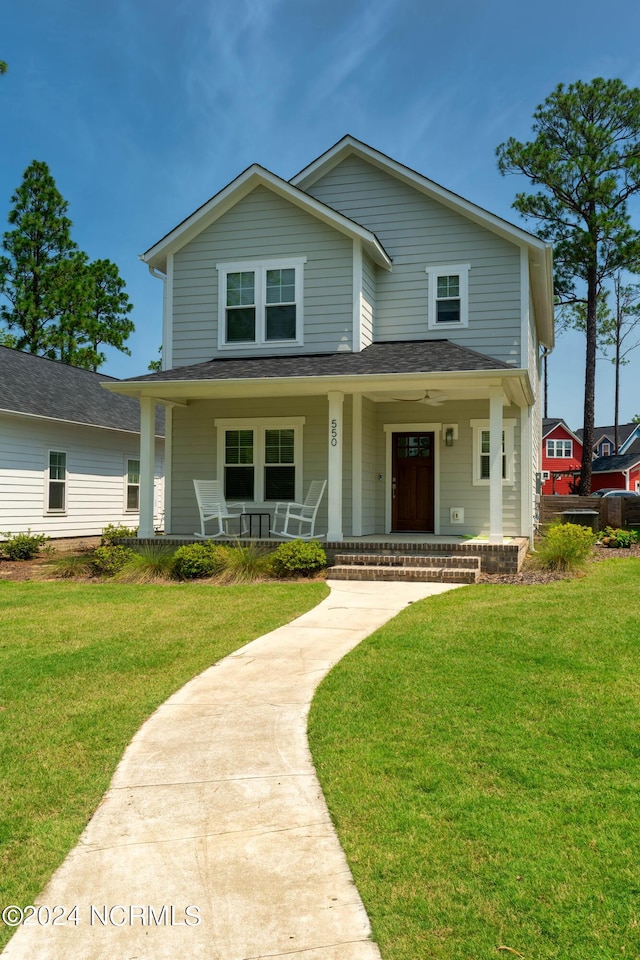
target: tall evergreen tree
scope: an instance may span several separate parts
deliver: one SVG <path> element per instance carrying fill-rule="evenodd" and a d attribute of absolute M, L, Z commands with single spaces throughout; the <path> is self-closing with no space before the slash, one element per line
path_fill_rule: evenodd
<path fill-rule="evenodd" d="M 8 217 L 13 229 L 5 233 L 2 245 L 6 254 L 0 258 L 0 290 L 10 305 L 0 305 L 0 317 L 7 327 L 0 331 L 0 341 L 26 351 L 96 371 L 106 358 L 100 347 L 109 345 L 129 355 L 125 342 L 135 327 L 129 315 L 133 308 L 115 264 L 105 258 L 91 263 L 70 237 L 71 222 L 66 215 L 68 205 L 58 191 L 46 163 L 34 161 L 25 172 L 22 184 L 12 198 L 13 207 Z"/>
<path fill-rule="evenodd" d="M 640 232 L 632 228 L 627 200 L 640 191 L 640 89 L 628 89 L 621 81 L 598 78 L 589 83 L 579 81 L 566 87 L 561 83 L 534 113 L 534 140 L 523 144 L 512 137 L 497 148 L 499 172 L 524 174 L 539 191 L 532 194 L 518 193 L 513 205 L 521 214 L 538 222 L 538 235 L 555 243 L 555 293 L 562 303 L 585 303 L 586 348 L 582 464 L 579 491 L 583 496 L 591 491 L 591 453 L 594 436 L 596 350 L 598 333 L 597 306 L 604 282 L 621 269 L 628 269 L 640 260 Z"/>
<path fill-rule="evenodd" d="M 44 352 L 47 346 L 48 329 L 56 320 L 61 310 L 60 265 L 77 248 L 70 236 L 71 222 L 66 215 L 68 205 L 59 192 L 46 163 L 34 160 L 26 170 L 21 184 L 11 198 L 13 205 L 8 218 L 13 228 L 5 233 L 2 246 L 7 255 L 0 256 L 0 291 L 10 303 L 0 306 L 0 317 L 15 336 L 17 348 L 36 354 Z"/>

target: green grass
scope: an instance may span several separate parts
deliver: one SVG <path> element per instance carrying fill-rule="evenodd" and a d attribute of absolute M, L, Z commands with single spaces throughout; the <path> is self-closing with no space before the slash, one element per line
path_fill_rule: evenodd
<path fill-rule="evenodd" d="M 176 689 L 213 663 L 245 643 L 310 609 L 328 593 L 324 583 L 251 585 L 217 588 L 202 585 L 148 586 L 30 582 L 20 583 L 0 582 L 0 906 L 31 903 L 80 834 L 107 787 L 125 747 L 147 716 Z M 0 925 L 0 947 L 13 932 Z"/>
<path fill-rule="evenodd" d="M 518 955 L 530 960 L 601 960 L 640 956 L 640 619 L 640 563 L 636 560 L 611 560 L 593 565 L 585 578 L 531 586 L 484 585 L 452 592 L 411 606 L 346 657 L 323 682 L 311 707 L 310 732 L 312 751 L 328 803 L 385 960 L 477 960 Z"/>

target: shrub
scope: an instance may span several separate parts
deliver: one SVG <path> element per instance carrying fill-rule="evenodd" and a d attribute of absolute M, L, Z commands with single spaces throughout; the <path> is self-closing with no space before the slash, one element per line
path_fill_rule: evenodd
<path fill-rule="evenodd" d="M 597 536 L 590 528 L 570 523 L 552 525 L 548 530 L 546 535 L 538 546 L 535 561 L 536 565 L 545 570 L 571 571 L 581 569 L 597 540 Z"/>
<path fill-rule="evenodd" d="M 93 557 L 84 552 L 83 554 L 70 554 L 56 558 L 48 563 L 54 577 L 65 579 L 85 578 L 92 575 L 95 571 Z"/>
<path fill-rule="evenodd" d="M 153 543 L 132 548 L 122 547 L 121 549 L 130 550 L 130 555 L 122 567 L 115 573 L 114 578 L 120 582 L 142 584 L 165 580 L 170 577 L 173 564 L 174 550 L 166 545 Z"/>
<path fill-rule="evenodd" d="M 639 541 L 638 530 L 627 530 L 620 528 L 614 528 L 607 526 L 602 533 L 600 543 L 604 546 L 612 548 L 630 548 L 631 544 Z"/>
<path fill-rule="evenodd" d="M 219 549 L 221 553 L 224 565 L 223 569 L 220 574 L 220 581 L 224 583 L 248 583 L 267 578 L 272 574 L 272 555 L 262 547 L 250 542 L 246 545 L 230 546 L 221 546 Z"/>
<path fill-rule="evenodd" d="M 120 525 L 108 524 L 102 531 L 101 542 L 101 546 L 111 546 L 115 545 L 117 540 L 137 537 L 138 528 L 133 528 Z"/>
<path fill-rule="evenodd" d="M 219 545 L 209 541 L 202 543 L 195 543 L 182 546 L 175 551 L 173 558 L 172 575 L 179 580 L 185 580 L 212 577 L 221 572 L 225 565 L 225 558 L 224 549 Z"/>
<path fill-rule="evenodd" d="M 103 575 L 112 576 L 119 572 L 131 558 L 134 554 L 133 549 L 122 545 L 105 545 L 97 548 L 94 552 L 92 560 L 92 564 L 96 572 Z"/>
<path fill-rule="evenodd" d="M 21 533 L 13 534 L 10 532 L 0 533 L 5 538 L 0 544 L 0 554 L 11 560 L 26 560 L 31 559 L 37 555 L 48 538 L 42 534 L 31 534 L 30 528 L 26 533 Z"/>
<path fill-rule="evenodd" d="M 296 575 L 306 576 L 327 566 L 327 556 L 321 545 L 316 541 L 293 540 L 282 544 L 277 548 L 272 557 L 273 568 L 276 574 L 281 577 Z"/>

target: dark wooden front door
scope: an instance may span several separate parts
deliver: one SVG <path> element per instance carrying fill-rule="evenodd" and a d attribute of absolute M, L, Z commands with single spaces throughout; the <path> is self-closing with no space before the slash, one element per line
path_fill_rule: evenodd
<path fill-rule="evenodd" d="M 392 526 L 394 531 L 407 531 L 434 532 L 434 433 L 393 433 L 392 482 Z"/>

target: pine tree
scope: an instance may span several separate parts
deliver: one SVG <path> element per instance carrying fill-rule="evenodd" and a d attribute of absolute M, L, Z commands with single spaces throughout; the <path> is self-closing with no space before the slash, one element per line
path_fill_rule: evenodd
<path fill-rule="evenodd" d="M 71 222 L 66 215 L 68 205 L 59 192 L 46 164 L 35 160 L 25 171 L 22 183 L 12 198 L 13 207 L 8 217 L 13 229 L 4 234 L 2 246 L 7 255 L 0 257 L 0 291 L 10 304 L 0 306 L 0 316 L 7 328 L 0 331 L 0 342 L 73 365 L 96 371 L 106 358 L 100 347 L 110 346 L 130 355 L 125 341 L 135 328 L 129 315 L 133 308 L 115 264 L 105 258 L 91 262 L 70 238 Z"/>
<path fill-rule="evenodd" d="M 561 83 L 534 113 L 534 140 L 524 144 L 512 138 L 497 148 L 500 173 L 520 173 L 528 177 L 539 192 L 517 195 L 513 205 L 523 215 L 539 222 L 538 234 L 554 243 L 556 296 L 564 303 L 584 302 L 586 346 L 582 468 L 579 491 L 582 496 L 590 492 L 594 426 L 596 351 L 598 335 L 597 303 L 605 281 L 621 269 L 631 269 L 640 259 L 640 232 L 632 228 L 627 201 L 640 191 L 640 89 L 628 89 L 621 81 L 598 78 L 589 83 L 578 82 L 565 88 Z"/>
<path fill-rule="evenodd" d="M 26 170 L 21 184 L 11 198 L 13 205 L 8 218 L 13 229 L 5 232 L 2 247 L 7 254 L 0 257 L 0 291 L 10 303 L 0 306 L 0 317 L 14 336 L 17 348 L 36 354 L 44 352 L 47 348 L 49 328 L 57 320 L 61 309 L 60 267 L 76 248 L 70 236 L 71 222 L 66 215 L 68 205 L 59 192 L 46 163 L 34 160 Z"/>

